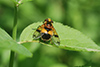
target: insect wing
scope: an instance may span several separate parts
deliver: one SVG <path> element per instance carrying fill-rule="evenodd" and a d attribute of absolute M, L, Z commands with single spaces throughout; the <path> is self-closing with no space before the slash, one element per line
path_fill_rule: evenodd
<path fill-rule="evenodd" d="M 54 44 L 58 46 L 60 45 L 60 40 L 58 35 L 54 27 L 52 29 L 54 34 L 53 37 Z"/>
<path fill-rule="evenodd" d="M 42 29 L 42 26 L 44 25 L 40 26 L 39 26 L 34 33 L 33 36 L 34 39 L 39 39 L 42 35 L 40 33 Z"/>

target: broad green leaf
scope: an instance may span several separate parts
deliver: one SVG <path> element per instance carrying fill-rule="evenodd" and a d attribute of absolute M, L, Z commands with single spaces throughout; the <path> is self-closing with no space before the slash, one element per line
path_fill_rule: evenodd
<path fill-rule="evenodd" d="M 60 48 L 69 50 L 80 51 L 85 51 L 90 52 L 91 51 L 96 52 L 100 52 L 100 47 L 95 44 L 92 40 L 83 34 L 79 31 L 69 27 L 70 26 L 65 25 L 67 26 L 65 26 L 60 23 L 54 22 L 54 24 L 53 24 L 60 38 L 60 42 L 61 42 L 60 46 L 57 46 Z M 32 37 L 35 30 L 32 29 L 36 29 L 39 25 L 43 24 L 40 22 L 36 22 L 38 23 L 34 23 L 25 28 L 21 34 L 20 39 L 20 43 L 29 42 L 37 42 L 39 41 L 34 41 Z M 49 44 L 44 43 L 41 43 L 49 46 L 54 46 Z"/>
<path fill-rule="evenodd" d="M 10 49 L 11 50 L 20 54 L 22 54 L 26 56 L 31 57 L 32 55 L 25 47 L 19 44 L 16 44 L 18 43 L 14 41 L 5 31 L 0 28 L 0 48 Z"/>

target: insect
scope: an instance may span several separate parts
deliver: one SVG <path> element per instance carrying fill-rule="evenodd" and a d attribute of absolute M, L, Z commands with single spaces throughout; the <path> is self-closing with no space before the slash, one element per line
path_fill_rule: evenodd
<path fill-rule="evenodd" d="M 37 28 L 33 35 L 33 38 L 36 39 L 40 39 L 45 42 L 50 41 L 51 44 L 53 44 L 53 43 L 58 46 L 60 45 L 60 40 L 58 35 L 54 27 L 53 26 L 53 21 L 49 18 L 47 19 L 45 19 L 42 25 Z"/>

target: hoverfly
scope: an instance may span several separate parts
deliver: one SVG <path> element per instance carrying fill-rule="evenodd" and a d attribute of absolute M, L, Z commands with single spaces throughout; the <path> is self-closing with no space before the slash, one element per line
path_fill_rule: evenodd
<path fill-rule="evenodd" d="M 60 46 L 60 40 L 58 35 L 54 27 L 53 26 L 53 21 L 49 18 L 47 19 L 45 19 L 42 25 L 37 28 L 33 35 L 33 38 L 36 39 L 40 39 L 45 42 L 50 41 L 51 44 L 53 44 L 53 43 L 58 46 L 59 44 Z"/>

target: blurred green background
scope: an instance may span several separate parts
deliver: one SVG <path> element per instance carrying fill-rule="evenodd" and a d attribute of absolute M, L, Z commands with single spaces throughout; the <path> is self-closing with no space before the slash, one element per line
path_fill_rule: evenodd
<path fill-rule="evenodd" d="M 100 0 L 34 0 L 29 2 L 23 3 L 23 4 L 19 6 L 18 19 L 18 34 L 17 39 L 19 42 L 19 37 L 23 29 L 30 24 L 31 24 L 38 21 L 42 21 L 47 18 L 51 18 L 53 20 L 57 22 L 59 22 L 65 25 L 67 25 L 76 29 L 82 32 L 93 40 L 99 45 L 100 45 L 100 8 Z M 100 53 L 93 53 L 72 51 L 60 49 L 58 48 L 50 47 L 38 44 L 32 45 L 34 43 L 27 43 L 22 45 L 26 46 L 33 54 L 33 56 L 32 58 L 28 58 L 24 56 L 16 54 L 15 60 L 14 67 L 72 67 L 76 66 L 89 67 L 100 67 Z M 2 28 L 6 31 L 11 35 L 12 35 L 13 22 L 14 18 L 14 3 L 9 0 L 0 0 L 0 27 Z M 7 67 L 9 63 L 9 61 L 10 51 L 5 49 L 2 50 L 0 47 L 0 67 Z"/>

